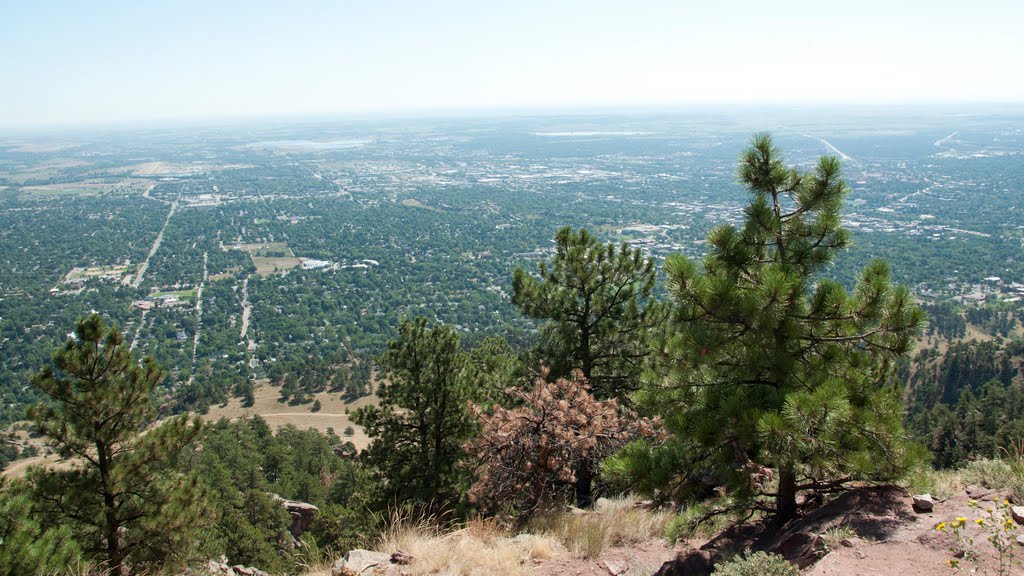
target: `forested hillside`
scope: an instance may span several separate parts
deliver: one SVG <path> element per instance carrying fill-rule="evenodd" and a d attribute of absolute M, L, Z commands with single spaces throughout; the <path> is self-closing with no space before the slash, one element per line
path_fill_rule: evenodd
<path fill-rule="evenodd" d="M 483 200 L 484 211 L 468 211 L 471 193 L 449 201 L 422 194 L 389 204 L 383 223 L 370 218 L 379 201 L 340 192 L 330 210 L 314 210 L 312 200 L 242 180 L 232 208 L 224 207 L 220 185 L 191 183 L 147 186 L 144 197 L 167 210 L 142 265 L 133 252 L 114 272 L 89 261 L 47 291 L 48 297 L 111 305 L 116 313 L 68 308 L 77 320 L 41 328 L 68 332 L 50 361 L 41 358 L 7 407 L 10 418 L 34 398 L 19 435 L 5 440 L 4 459 L 43 443 L 60 458 L 4 481 L 0 494 L 12 520 L 0 527 L 4 541 L 27 543 L 2 552 L 25 574 L 78 563 L 119 573 L 175 572 L 219 557 L 285 574 L 364 545 L 409 518 L 445 519 L 452 527 L 481 516 L 503 530 L 520 531 L 572 505 L 587 510 L 599 496 L 635 495 L 674 518 L 664 530 L 677 539 L 706 523 L 759 518 L 781 530 L 835 495 L 868 484 L 896 484 L 933 467 L 956 467 L 977 458 L 998 458 L 1019 447 L 1024 429 L 1017 285 L 991 276 L 970 284 L 916 282 L 916 297 L 898 263 L 874 258 L 854 273 L 843 257 L 857 241 L 843 209 L 854 194 L 838 158 L 826 155 L 810 166 L 789 164 L 770 135 L 758 134 L 741 154 L 738 171 L 743 207 L 705 213 L 705 240 L 677 252 L 671 239 L 680 229 L 643 224 L 611 229 L 620 208 L 604 214 L 595 234 L 578 226 L 548 227 L 559 215 L 539 212 L 522 221 L 512 209 L 517 200 Z M 362 451 L 349 441 L 352 431 L 270 427 L 260 416 L 206 421 L 199 414 L 233 396 L 252 406 L 257 386 L 276 388 L 280 404 L 316 414 L 325 393 L 345 402 L 375 394 L 348 415 L 369 439 Z M 480 250 L 490 236 L 503 238 L 501 251 Z M 196 217 L 176 219 L 189 201 Z M 654 245 L 636 234 L 656 234 Z"/>

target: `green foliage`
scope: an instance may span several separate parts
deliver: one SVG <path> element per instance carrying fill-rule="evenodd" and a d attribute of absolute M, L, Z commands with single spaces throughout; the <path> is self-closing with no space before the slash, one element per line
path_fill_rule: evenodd
<path fill-rule="evenodd" d="M 1024 384 L 1018 380 L 1007 383 L 993 378 L 981 385 L 967 386 L 961 391 L 956 401 L 950 404 L 938 403 L 927 409 L 919 400 L 911 400 L 912 413 L 908 419 L 908 426 L 919 440 L 931 450 L 934 456 L 934 465 L 943 469 L 955 468 L 974 458 L 993 458 L 1002 456 L 1002 451 L 1010 448 L 1024 436 Z M 980 368 L 973 377 L 986 377 L 988 372 Z M 918 390 L 914 398 L 920 398 L 922 394 Z"/>
<path fill-rule="evenodd" d="M 78 321 L 73 338 L 54 354 L 55 369 L 45 367 L 31 382 L 52 400 L 35 406 L 29 411 L 34 423 L 64 457 L 73 458 L 70 470 L 32 468 L 27 475 L 38 513 L 50 525 L 72 526 L 77 539 L 88 554 L 97 556 L 115 573 L 127 566 L 136 571 L 175 565 L 184 560 L 190 549 L 192 531 L 202 526 L 205 493 L 195 475 L 182 475 L 166 468 L 184 448 L 192 444 L 201 430 L 201 420 L 179 416 L 147 430 L 156 417 L 152 395 L 164 372 L 148 357 L 140 364 L 132 357 L 117 328 L 108 328 L 96 314 Z"/>
<path fill-rule="evenodd" d="M 759 551 L 742 555 L 716 566 L 713 574 L 719 576 L 799 576 L 800 572 L 797 567 L 780 556 Z"/>
<path fill-rule="evenodd" d="M 681 540 L 685 540 L 697 536 L 703 538 L 711 538 L 732 525 L 749 516 L 741 511 L 723 513 L 720 511 L 729 509 L 730 501 L 726 498 L 713 498 L 701 502 L 689 504 L 667 522 L 664 532 L 664 537 L 673 544 Z"/>
<path fill-rule="evenodd" d="M 969 462 L 959 473 L 963 484 L 983 486 L 995 490 L 1006 490 L 1016 503 L 1024 501 L 1024 456 L 1019 452 L 1006 452 L 1004 458 L 998 459 L 980 459 Z"/>
<path fill-rule="evenodd" d="M 384 503 L 405 503 L 443 509 L 456 505 L 466 481 L 465 474 L 457 466 L 463 455 L 462 444 L 475 432 L 475 423 L 466 406 L 471 397 L 470 383 L 466 378 L 466 360 L 455 331 L 445 325 L 429 329 L 424 319 L 402 322 L 399 338 L 389 344 L 389 350 L 380 360 L 387 381 L 378 392 L 381 400 L 379 406 L 365 406 L 353 412 L 352 420 L 364 428 L 372 442 L 363 455 L 364 460 L 378 471 L 382 482 Z"/>
<path fill-rule="evenodd" d="M 642 249 L 633 249 L 627 243 L 603 245 L 584 229 L 574 232 L 571 227 L 563 227 L 555 235 L 555 253 L 550 262 L 540 262 L 537 278 L 518 267 L 514 272 L 512 301 L 526 316 L 545 321 L 538 350 L 541 362 L 550 369 L 552 378 L 569 377 L 574 370 L 580 370 L 598 398 L 622 397 L 636 387 L 643 363 L 649 352 L 646 339 L 648 333 L 659 321 L 659 308 L 650 300 L 656 277 L 653 258 L 644 258 Z"/>
<path fill-rule="evenodd" d="M 862 273 L 852 293 L 821 275 L 849 239 L 840 225 L 839 210 L 846 191 L 837 159 L 824 156 L 813 173 L 802 173 L 784 165 L 769 136 L 759 134 L 742 157 L 739 174 L 752 196 L 743 226 L 722 225 L 708 234 L 709 252 L 700 266 L 682 255 L 671 256 L 665 264 L 674 308 L 668 329 L 658 347 L 657 369 L 637 398 L 639 404 L 663 417 L 672 437 L 659 445 L 641 443 L 630 447 L 605 467 L 611 476 L 626 476 L 648 491 L 675 492 L 671 497 L 704 496 L 703 489 L 725 482 L 734 498 L 756 497 L 763 487 L 751 480 L 762 465 L 780 469 L 775 511 L 781 519 L 794 515 L 798 490 L 829 490 L 851 479 L 892 480 L 921 457 L 921 450 L 906 440 L 902 427 L 902 408 L 892 381 L 895 361 L 906 355 L 924 317 L 905 288 L 891 285 L 888 264 L 875 260 Z"/>
<path fill-rule="evenodd" d="M 226 556 L 233 562 L 256 566 L 271 572 L 291 572 L 297 570 L 299 559 L 288 530 L 290 516 L 274 495 L 310 503 L 322 508 L 309 532 L 320 547 L 338 549 L 356 540 L 352 534 L 373 525 L 373 514 L 369 508 L 369 495 L 375 491 L 370 471 L 354 460 L 338 458 L 332 447 L 341 441 L 335 436 L 326 436 L 315 430 L 300 430 L 291 426 L 283 427 L 274 434 L 263 419 L 255 418 L 230 422 L 223 419 L 207 426 L 199 440 L 200 447 L 183 454 L 178 463 L 182 469 L 200 476 L 211 493 L 211 510 L 218 521 L 198 538 L 203 554 L 208 557 Z"/>
<path fill-rule="evenodd" d="M 347 506 L 332 503 L 321 508 L 308 532 L 322 548 L 333 550 L 338 556 L 352 549 L 371 546 L 370 535 L 377 534 L 379 526 L 376 517 L 363 510 L 351 508 Z"/>
<path fill-rule="evenodd" d="M 47 575 L 56 573 L 78 563 L 81 553 L 74 539 L 71 527 L 66 525 L 44 527 L 32 513 L 32 502 L 26 494 L 17 492 L 11 488 L 3 485 L 0 477 L 0 566 L 3 572 L 12 576 Z"/>

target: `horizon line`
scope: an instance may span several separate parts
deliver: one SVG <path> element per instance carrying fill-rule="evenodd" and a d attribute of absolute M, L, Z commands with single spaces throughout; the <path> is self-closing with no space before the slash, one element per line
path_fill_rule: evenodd
<path fill-rule="evenodd" d="M 993 115 L 1024 110 L 1024 100 L 950 100 L 946 101 L 881 101 L 731 102 L 701 102 L 670 104 L 621 104 L 573 106 L 553 105 L 523 106 L 407 108 L 259 114 L 218 114 L 96 120 L 0 123 L 0 136 L 5 138 L 35 132 L 58 132 L 143 130 L 211 126 L 238 126 L 258 124 L 277 124 L 289 122 L 317 123 L 353 121 L 437 120 L 450 119 L 619 115 L 670 115 L 677 114 L 799 111 L 832 112 L 848 111 L 921 110 L 952 108 L 998 107 L 988 112 Z M 986 111 L 970 110 L 971 114 L 983 115 Z"/>

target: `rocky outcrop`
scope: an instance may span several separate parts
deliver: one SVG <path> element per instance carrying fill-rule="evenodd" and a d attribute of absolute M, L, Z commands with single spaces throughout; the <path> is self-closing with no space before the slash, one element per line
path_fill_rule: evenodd
<path fill-rule="evenodd" d="M 392 555 L 360 549 L 348 551 L 345 557 L 338 560 L 332 565 L 332 576 L 367 576 L 375 574 L 386 574 L 392 566 Z"/>
<path fill-rule="evenodd" d="M 198 573 L 204 576 L 269 576 L 266 572 L 250 566 L 239 565 L 229 566 L 227 558 L 222 556 L 219 560 L 210 560 Z M 188 573 L 193 573 L 191 569 Z"/>
<path fill-rule="evenodd" d="M 282 503 L 291 516 L 291 523 L 288 529 L 293 538 L 298 539 L 311 525 L 319 508 L 314 505 L 302 502 L 287 500 L 275 494 L 273 497 Z"/>

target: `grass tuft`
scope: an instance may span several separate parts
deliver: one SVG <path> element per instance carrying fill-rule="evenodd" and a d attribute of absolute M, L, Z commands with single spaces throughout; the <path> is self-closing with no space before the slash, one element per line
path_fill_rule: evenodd
<path fill-rule="evenodd" d="M 637 507 L 634 499 L 605 499 L 600 509 L 592 512 L 574 513 L 563 512 L 533 518 L 526 528 L 534 533 L 547 535 L 557 540 L 574 555 L 581 558 L 596 558 L 609 546 L 627 546 L 663 537 L 668 523 L 673 515 L 664 511 L 653 511 Z"/>

